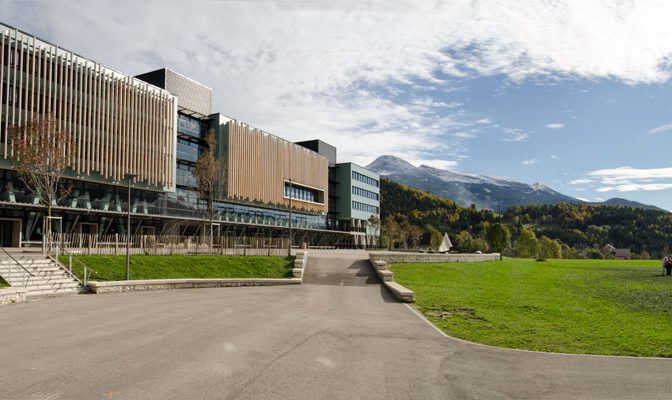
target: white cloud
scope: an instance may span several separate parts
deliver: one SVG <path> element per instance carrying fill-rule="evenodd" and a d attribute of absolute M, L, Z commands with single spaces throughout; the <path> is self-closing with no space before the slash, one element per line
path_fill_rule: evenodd
<path fill-rule="evenodd" d="M 507 142 L 521 142 L 527 140 L 529 136 L 524 130 L 517 128 L 504 128 L 504 136 L 500 138 L 500 141 Z"/>
<path fill-rule="evenodd" d="M 585 198 L 579 197 L 575 197 L 576 199 L 586 202 L 590 202 L 590 200 Z"/>
<path fill-rule="evenodd" d="M 525 160 L 520 163 L 525 166 L 530 166 L 539 163 L 540 160 L 535 158 L 533 159 Z"/>
<path fill-rule="evenodd" d="M 560 129 L 564 127 L 566 125 L 563 123 L 550 123 L 546 125 L 545 124 L 545 128 L 552 129 Z"/>
<path fill-rule="evenodd" d="M 625 184 L 613 186 L 602 187 L 597 189 L 597 192 L 620 191 L 618 192 L 644 191 L 656 191 L 668 189 L 672 189 L 672 183 L 658 183 L 656 184 Z"/>
<path fill-rule="evenodd" d="M 464 114 L 449 93 L 457 89 L 453 78 L 504 75 L 515 81 L 533 78 L 608 78 L 635 84 L 666 81 L 672 75 L 672 27 L 668 16 L 672 14 L 672 3 L 664 0 L 640 2 L 515 0 L 498 2 L 459 0 L 447 2 L 420 2 L 409 0 L 394 2 L 199 2 L 190 8 L 177 1 L 135 2 L 121 0 L 112 2 L 60 1 L 42 2 L 4 1 L 2 20 L 125 72 L 139 73 L 167 66 L 213 88 L 215 110 L 292 140 L 320 137 L 339 147 L 339 157 L 363 163 L 387 152 L 419 160 L 434 160 L 436 151 L 445 152 L 452 158 L 464 157 L 474 136 L 467 128 L 490 123 L 490 119 Z M 501 141 L 518 142 L 526 140 L 529 134 L 519 129 L 509 129 Z M 455 133 L 449 145 L 436 147 L 443 136 Z"/>
<path fill-rule="evenodd" d="M 560 158 L 556 155 L 550 155 L 549 158 L 554 160 L 558 160 Z"/>
<path fill-rule="evenodd" d="M 672 168 L 664 168 L 642 169 L 627 167 L 617 167 L 619 168 L 604 169 L 590 172 L 588 175 L 598 179 L 602 186 L 596 190 L 600 192 L 617 191 L 621 192 L 642 191 L 657 191 L 661 190 L 672 189 Z"/>
<path fill-rule="evenodd" d="M 592 179 L 588 179 L 582 178 L 583 179 L 578 179 L 572 180 L 568 183 L 571 185 L 576 185 L 592 183 L 593 181 Z"/>
<path fill-rule="evenodd" d="M 412 164 L 416 166 L 425 165 L 435 168 L 446 170 L 455 170 L 459 162 L 452 160 L 447 160 L 435 159 L 433 160 L 407 160 Z"/>
<path fill-rule="evenodd" d="M 649 130 L 648 134 L 657 134 L 667 132 L 672 130 L 672 123 L 668 123 Z"/>

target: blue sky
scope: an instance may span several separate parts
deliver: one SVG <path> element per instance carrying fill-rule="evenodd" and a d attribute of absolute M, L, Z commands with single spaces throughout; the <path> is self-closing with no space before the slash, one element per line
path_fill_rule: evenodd
<path fill-rule="evenodd" d="M 500 176 L 529 183 L 540 182 L 566 194 L 592 201 L 620 196 L 672 210 L 672 40 L 672 3 L 665 1 L 534 1 L 530 0 L 425 2 L 413 1 L 278 1 L 155 2 L 54 1 L 46 2 L 4 1 L 1 20 L 131 75 L 167 66 L 213 88 L 215 110 L 294 141 L 318 137 L 339 147 L 339 160 L 366 164 L 382 154 L 392 154 L 413 162 L 465 172 Z"/>

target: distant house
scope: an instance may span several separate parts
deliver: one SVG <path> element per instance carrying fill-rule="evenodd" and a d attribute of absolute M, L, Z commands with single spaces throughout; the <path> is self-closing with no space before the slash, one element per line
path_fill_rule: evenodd
<path fill-rule="evenodd" d="M 602 249 L 603 253 L 608 254 L 612 254 L 616 260 L 617 259 L 622 260 L 631 259 L 631 250 L 628 248 L 615 248 L 612 244 L 606 244 Z"/>
<path fill-rule="evenodd" d="M 616 248 L 614 254 L 615 258 L 621 260 L 631 259 L 631 250 L 628 248 L 624 248 L 620 249 Z"/>

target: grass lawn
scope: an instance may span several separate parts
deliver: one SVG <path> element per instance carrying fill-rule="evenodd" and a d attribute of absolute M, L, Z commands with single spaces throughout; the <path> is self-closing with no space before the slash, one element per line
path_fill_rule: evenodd
<path fill-rule="evenodd" d="M 501 347 L 557 352 L 592 354 L 672 357 L 672 277 L 661 276 L 660 261 L 572 260 L 548 260 L 540 263 L 533 260 L 506 258 L 500 262 L 429 264 L 396 264 L 392 266 L 396 281 L 416 292 L 416 306 L 430 320 L 449 335 L 468 340 Z"/>
<path fill-rule="evenodd" d="M 0 288 L 7 287 L 9 287 L 9 284 L 0 277 Z"/>
<path fill-rule="evenodd" d="M 287 278 L 292 277 L 293 259 L 285 257 L 245 256 L 206 256 L 184 255 L 160 256 L 135 255 L 131 257 L 130 271 L 131 279 L 167 279 L 190 278 Z M 108 281 L 125 279 L 125 256 L 93 256 L 81 255 L 76 258 L 95 271 L 89 280 Z M 73 261 L 73 270 L 79 278 L 83 276 L 83 266 Z M 68 267 L 68 257 L 61 257 L 59 261 Z"/>

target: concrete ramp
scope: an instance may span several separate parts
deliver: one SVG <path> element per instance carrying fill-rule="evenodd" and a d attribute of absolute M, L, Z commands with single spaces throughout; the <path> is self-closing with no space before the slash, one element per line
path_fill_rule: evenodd
<path fill-rule="evenodd" d="M 322 255 L 315 256 L 311 253 L 306 269 L 304 272 L 303 284 L 314 285 L 360 286 L 379 284 L 381 283 L 379 279 L 373 270 L 368 259 L 360 259 L 349 257 L 338 257 Z"/>

